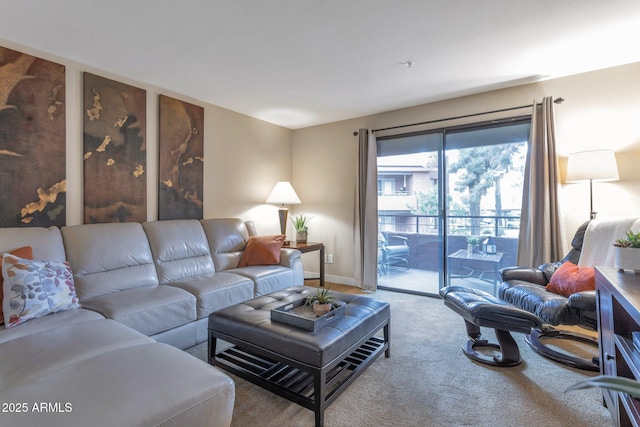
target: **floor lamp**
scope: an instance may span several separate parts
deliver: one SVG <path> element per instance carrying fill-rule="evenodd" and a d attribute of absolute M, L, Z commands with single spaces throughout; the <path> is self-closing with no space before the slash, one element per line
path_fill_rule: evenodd
<path fill-rule="evenodd" d="M 288 213 L 288 209 L 284 205 L 293 204 L 298 204 L 302 202 L 297 195 L 290 182 L 280 181 L 282 182 L 277 182 L 267 199 L 266 203 L 280 204 L 281 206 L 278 210 L 281 234 L 286 236 L 286 229 Z"/>
<path fill-rule="evenodd" d="M 601 149 L 603 150 L 595 150 L 579 152 L 569 154 L 567 163 L 566 182 L 568 183 L 585 181 L 589 181 L 590 191 L 590 219 L 595 219 L 597 212 L 594 211 L 593 204 L 593 181 L 617 181 L 619 177 L 614 150 Z"/>

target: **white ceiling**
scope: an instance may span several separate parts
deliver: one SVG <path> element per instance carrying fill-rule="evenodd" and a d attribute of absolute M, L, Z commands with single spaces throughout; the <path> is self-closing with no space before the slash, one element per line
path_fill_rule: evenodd
<path fill-rule="evenodd" d="M 455 97 L 640 61 L 640 0 L 180 0 L 3 0 L 0 4 L 0 38 L 150 84 L 293 129 L 403 108 Z M 399 63 L 411 60 L 415 63 L 410 69 Z"/>

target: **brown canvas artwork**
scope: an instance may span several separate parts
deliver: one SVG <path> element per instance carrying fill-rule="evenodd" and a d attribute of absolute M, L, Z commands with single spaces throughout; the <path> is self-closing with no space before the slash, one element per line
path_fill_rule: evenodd
<path fill-rule="evenodd" d="M 178 219 L 203 219 L 203 146 L 204 108 L 161 95 L 159 99 L 159 192 L 158 196 L 159 204 L 159 220 Z"/>
<path fill-rule="evenodd" d="M 35 226 L 63 226 L 66 222 L 66 150 L 65 127 L 65 66 L 0 46 L 0 227 Z"/>
<path fill-rule="evenodd" d="M 146 176 L 146 91 L 138 88 L 88 73 L 84 74 L 84 223 L 133 222 L 142 222 L 147 219 Z"/>

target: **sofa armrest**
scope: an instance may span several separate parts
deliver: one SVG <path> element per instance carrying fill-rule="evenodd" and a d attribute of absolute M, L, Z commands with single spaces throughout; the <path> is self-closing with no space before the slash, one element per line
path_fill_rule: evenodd
<path fill-rule="evenodd" d="M 296 260 L 300 259 L 302 253 L 296 249 L 284 248 L 281 251 L 281 255 L 279 265 L 291 268 L 293 268 L 294 264 Z"/>
<path fill-rule="evenodd" d="M 304 284 L 304 270 L 300 251 L 295 249 L 283 248 L 281 250 L 281 254 L 280 265 L 287 267 L 292 269 L 293 273 L 292 285 L 299 286 Z"/>
<path fill-rule="evenodd" d="M 529 282 L 544 286 L 549 282 L 541 269 L 537 268 L 525 267 L 515 267 L 507 267 L 500 270 L 501 277 L 503 282 L 514 280 L 520 280 Z"/>

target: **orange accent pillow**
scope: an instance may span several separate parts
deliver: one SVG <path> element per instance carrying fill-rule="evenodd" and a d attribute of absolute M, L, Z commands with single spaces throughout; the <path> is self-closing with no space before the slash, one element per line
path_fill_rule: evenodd
<path fill-rule="evenodd" d="M 19 248 L 9 252 L 8 253 L 17 257 L 26 259 L 33 260 L 33 252 L 31 246 L 26 246 Z M 4 279 L 2 271 L 2 264 L 0 260 L 0 324 L 4 324 L 3 305 L 2 307 L 3 297 L 3 285 Z"/>
<path fill-rule="evenodd" d="M 572 294 L 578 292 L 590 290 L 595 290 L 595 272 L 593 267 L 580 267 L 568 261 L 566 261 L 554 272 L 547 286 L 548 291 L 568 297 Z"/>
<path fill-rule="evenodd" d="M 281 249 L 286 238 L 286 235 L 274 235 L 270 236 L 255 236 L 250 238 L 238 266 L 241 267 L 255 265 L 275 265 L 279 264 L 280 260 Z"/>

